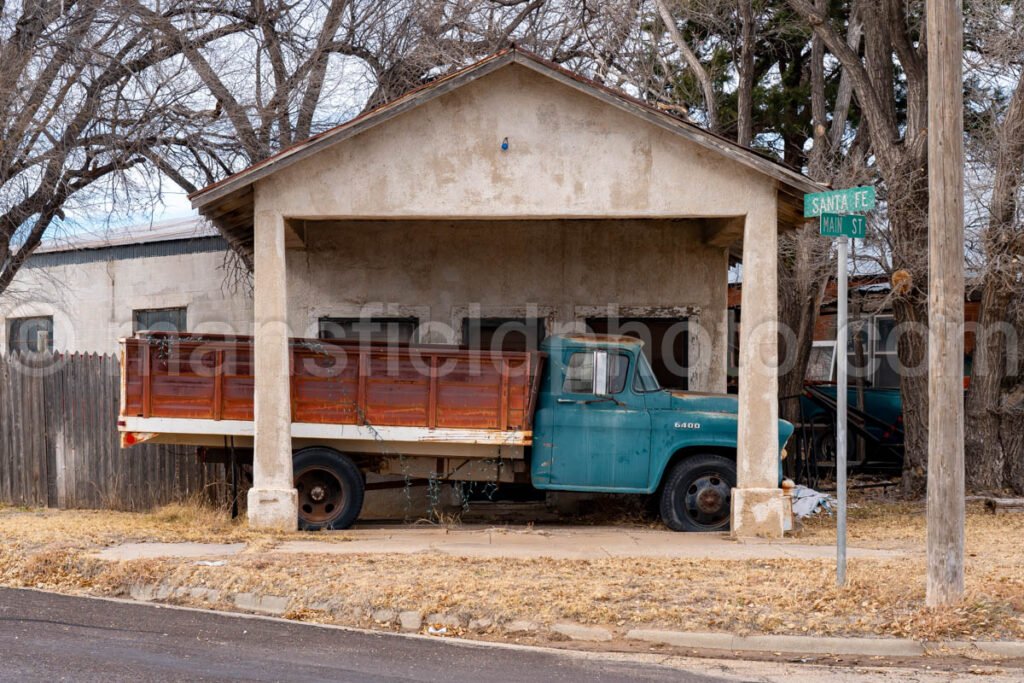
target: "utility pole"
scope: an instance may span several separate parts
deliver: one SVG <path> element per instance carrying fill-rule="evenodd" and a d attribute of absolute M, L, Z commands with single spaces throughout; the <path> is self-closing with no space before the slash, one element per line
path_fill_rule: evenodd
<path fill-rule="evenodd" d="M 961 0 L 927 0 L 926 15 L 928 84 L 929 280 L 929 419 L 927 497 L 927 606 L 939 606 L 959 602 L 964 592 L 964 525 L 965 521 L 963 356 L 964 284 L 962 58 L 963 20 Z"/>

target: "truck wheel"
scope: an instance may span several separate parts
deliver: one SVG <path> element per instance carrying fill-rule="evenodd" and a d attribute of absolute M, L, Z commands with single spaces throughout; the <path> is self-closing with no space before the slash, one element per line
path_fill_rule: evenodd
<path fill-rule="evenodd" d="M 821 473 L 831 473 L 834 479 L 837 463 L 837 441 L 835 429 L 831 427 L 815 436 L 813 444 L 816 465 Z M 847 468 L 849 472 L 863 463 L 857 460 L 857 436 L 852 433 L 848 433 L 847 442 Z"/>
<path fill-rule="evenodd" d="M 298 495 L 298 521 L 300 530 L 314 530 L 347 529 L 354 523 L 360 512 L 363 502 L 365 486 L 362 474 L 350 457 L 328 448 L 312 447 L 297 451 L 293 457 L 294 484 Z"/>
<path fill-rule="evenodd" d="M 736 485 L 736 464 L 725 457 L 711 454 L 700 454 L 688 457 L 675 465 L 669 474 L 663 489 L 660 505 L 660 513 L 665 524 L 674 531 L 720 531 L 729 529 L 730 515 L 731 489 Z"/>

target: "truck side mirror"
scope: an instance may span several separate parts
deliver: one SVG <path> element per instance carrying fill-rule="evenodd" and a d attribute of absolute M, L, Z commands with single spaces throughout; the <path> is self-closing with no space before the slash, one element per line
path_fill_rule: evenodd
<path fill-rule="evenodd" d="M 594 351 L 594 360 L 593 364 L 594 372 L 594 380 L 593 382 L 594 394 L 600 397 L 608 396 L 608 352 L 603 350 Z"/>

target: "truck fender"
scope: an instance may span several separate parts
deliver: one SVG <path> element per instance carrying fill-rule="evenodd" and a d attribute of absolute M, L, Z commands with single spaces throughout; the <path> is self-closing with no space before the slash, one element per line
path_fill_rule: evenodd
<path fill-rule="evenodd" d="M 660 495 L 667 473 L 679 462 L 691 456 L 701 454 L 714 454 L 736 461 L 737 457 L 736 444 L 731 444 L 727 443 L 695 445 L 691 444 L 678 446 L 668 458 L 664 460 L 656 474 L 654 481 L 654 491 Z"/>

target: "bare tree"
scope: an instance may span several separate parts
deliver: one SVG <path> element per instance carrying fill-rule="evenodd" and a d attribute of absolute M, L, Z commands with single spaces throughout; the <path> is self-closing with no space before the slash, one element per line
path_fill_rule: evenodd
<path fill-rule="evenodd" d="M 753 139 L 753 91 L 755 84 L 755 37 L 757 29 L 753 0 L 737 0 L 740 25 L 739 41 L 740 45 L 737 63 L 737 141 L 740 145 L 749 146 Z"/>
<path fill-rule="evenodd" d="M 620 55 L 636 25 L 639 3 L 634 0 L 616 0 L 598 3 L 580 0 L 415 0 L 410 2 L 378 3 L 388 7 L 389 38 L 367 47 L 375 54 L 371 62 L 377 86 L 367 103 L 368 107 L 376 106 L 444 73 L 515 43 L 560 64 L 565 64 L 605 81 L 612 80 L 619 67 Z M 364 49 L 360 56 L 370 54 Z"/>
<path fill-rule="evenodd" d="M 714 131 L 718 130 L 717 95 L 712 76 L 698 57 L 695 51 L 684 37 L 676 22 L 676 18 L 671 11 L 667 0 L 653 0 L 660 18 L 672 43 L 679 52 L 687 68 L 699 84 L 703 97 L 703 103 L 705 114 L 705 125 L 709 130 Z"/>
<path fill-rule="evenodd" d="M 1020 214 L 1021 189 L 1024 182 L 1024 68 L 1024 34 L 1019 23 L 1024 19 L 1024 3 L 983 0 L 972 4 L 966 21 L 970 37 L 967 61 L 971 80 L 973 124 L 970 131 L 968 150 L 979 169 L 981 192 L 976 201 L 988 208 L 981 220 L 976 268 L 981 301 L 970 389 L 967 399 L 966 461 L 968 487 L 977 490 L 997 490 L 1009 486 L 1024 494 L 1024 445 L 1017 435 L 1024 421 L 1020 397 L 1024 380 L 1016 366 L 1019 352 L 1015 342 L 1020 339 L 1019 302 L 1024 292 L 1024 223 Z"/>
<path fill-rule="evenodd" d="M 131 190 L 135 181 L 130 174 L 145 161 L 149 149 L 177 145 L 176 132 L 168 129 L 167 118 L 191 94 L 185 89 L 167 87 L 181 72 L 181 65 L 173 59 L 181 49 L 158 38 L 149 22 L 135 11 L 136 3 L 62 0 L 0 4 L 0 125 L 3 129 L 0 151 L 0 294 L 5 290 L 54 222 L 100 187 L 122 194 Z M 191 45 L 205 46 L 236 31 L 238 23 L 225 19 L 206 23 L 188 38 Z M 183 12 L 184 2 L 162 2 L 164 13 Z M 187 11 L 198 16 L 201 12 L 189 6 Z"/>
<path fill-rule="evenodd" d="M 200 92 L 183 114 L 196 132 L 186 143 L 149 152 L 148 159 L 186 191 L 192 192 L 367 109 L 373 108 L 515 42 L 558 63 L 614 81 L 631 32 L 637 31 L 635 1 L 627 0 L 597 4 L 581 0 L 404 0 L 386 3 L 379 0 L 229 0 L 208 5 L 207 12 L 245 27 L 215 46 L 195 43 L 196 23 L 138 4 L 136 8 L 166 41 L 179 49 Z M 251 244 L 231 244 L 251 271 Z"/>
<path fill-rule="evenodd" d="M 849 34 L 859 22 L 863 27 L 864 45 L 863 56 L 842 36 L 833 17 L 808 0 L 788 0 L 790 6 L 804 19 L 848 74 L 861 116 L 861 132 L 869 137 L 875 170 L 883 181 L 888 223 L 886 268 L 909 279 L 910 285 L 893 297 L 894 315 L 899 326 L 898 355 L 904 370 L 900 377 L 904 411 L 905 447 L 903 487 L 907 493 L 919 493 L 924 489 L 927 460 L 927 336 L 927 229 L 927 80 L 926 47 L 922 37 L 922 3 L 897 0 L 860 0 L 858 21 L 848 13 L 844 23 Z"/>
<path fill-rule="evenodd" d="M 821 237 L 816 222 L 810 221 L 801 229 L 779 237 L 779 319 L 792 334 L 782 338 L 781 352 L 791 361 L 789 370 L 779 377 L 780 415 L 794 423 L 800 420 L 798 396 L 802 394 L 816 323 L 827 286 L 835 269 L 835 256 L 832 241 Z M 865 149 L 854 141 L 847 140 L 849 101 L 843 102 L 849 77 L 841 65 L 837 67 L 838 74 L 827 74 L 824 44 L 819 35 L 811 36 L 810 52 L 811 146 L 806 167 L 809 175 L 820 182 L 843 186 L 858 185 L 867 175 Z M 832 117 L 828 118 L 828 76 L 838 81 Z M 846 42 L 855 50 L 859 44 L 860 32 L 856 22 L 850 22 Z M 825 2 L 817 0 L 817 6 L 824 11 Z M 844 353 L 842 346 L 835 352 Z"/>

